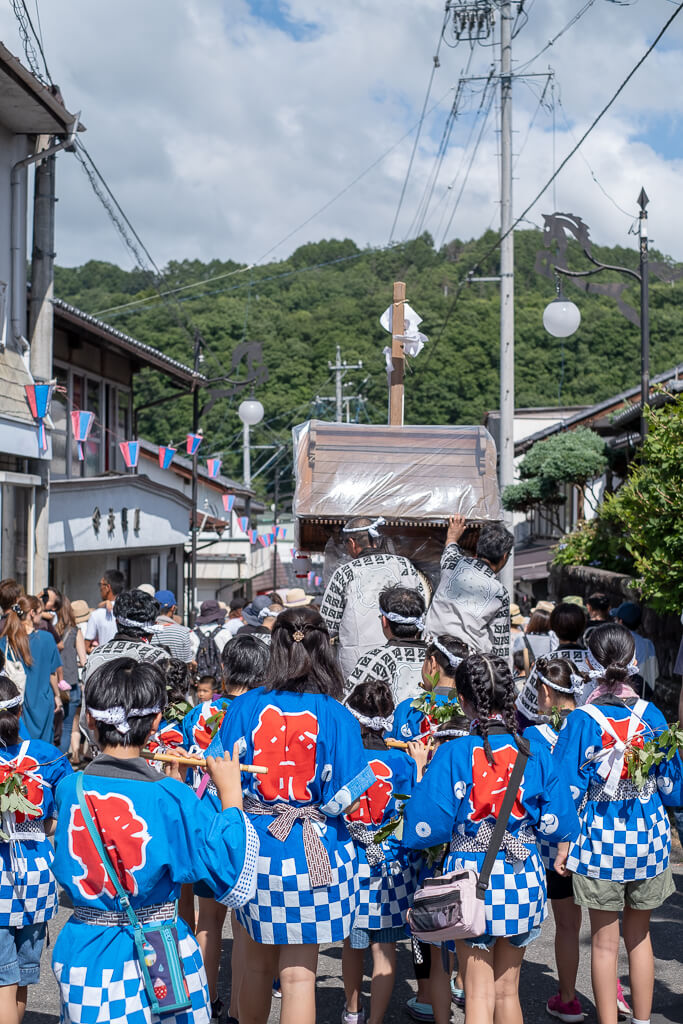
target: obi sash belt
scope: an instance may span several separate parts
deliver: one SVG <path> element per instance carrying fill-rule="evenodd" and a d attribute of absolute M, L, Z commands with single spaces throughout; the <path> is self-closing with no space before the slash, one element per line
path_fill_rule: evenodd
<path fill-rule="evenodd" d="M 2 832 L 8 836 L 10 847 L 10 861 L 14 879 L 14 887 L 19 893 L 28 883 L 28 863 L 21 846 L 22 842 L 28 840 L 42 842 L 46 840 L 44 822 L 40 819 L 28 819 L 23 822 L 17 822 L 14 812 L 5 812 L 0 815 Z M 15 759 L 9 760 L 0 759 L 0 767 L 6 766 L 14 770 L 17 774 L 31 779 L 36 782 L 42 787 L 49 789 L 50 785 L 40 775 L 33 771 L 21 768 L 17 765 L 26 757 L 30 741 L 24 741 Z"/>
<path fill-rule="evenodd" d="M 244 797 L 244 812 L 256 816 L 273 816 L 275 820 L 268 826 L 268 833 L 283 843 L 288 839 L 295 821 L 301 821 L 302 827 L 304 851 L 311 888 L 322 886 L 329 887 L 332 883 L 332 869 L 329 856 L 313 823 L 324 824 L 327 819 L 318 806 L 313 804 L 298 806 L 282 802 L 267 804 L 250 797 Z"/>
<path fill-rule="evenodd" d="M 451 852 L 484 852 L 488 850 L 492 839 L 495 825 L 485 819 L 480 824 L 475 836 L 456 834 L 452 837 L 450 847 Z M 506 830 L 503 834 L 503 838 L 500 844 L 505 853 L 505 859 L 510 863 L 517 861 L 525 861 L 528 857 L 530 852 L 526 844 L 535 844 L 536 840 L 533 832 L 529 829 L 522 828 L 517 836 Z"/>
<path fill-rule="evenodd" d="M 368 828 L 360 822 L 354 821 L 346 821 L 347 829 L 351 837 L 356 843 L 365 848 L 368 865 L 372 867 L 377 866 L 383 862 L 385 857 L 380 844 L 375 843 L 375 836 L 379 830 L 372 830 Z"/>

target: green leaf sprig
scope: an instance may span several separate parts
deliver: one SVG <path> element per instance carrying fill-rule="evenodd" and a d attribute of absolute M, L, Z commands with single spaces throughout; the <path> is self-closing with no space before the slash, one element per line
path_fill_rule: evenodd
<path fill-rule="evenodd" d="M 448 694 L 449 700 L 445 703 L 439 705 L 433 692 L 425 692 L 411 702 L 411 706 L 439 724 L 441 724 L 450 720 L 457 715 L 462 714 L 460 706 L 457 699 L 457 690 L 451 689 Z"/>
<path fill-rule="evenodd" d="M 218 711 L 217 711 L 206 720 L 206 724 L 211 730 L 211 740 L 213 740 L 218 732 L 222 723 L 228 707 L 228 701 L 223 701 Z"/>
<path fill-rule="evenodd" d="M 632 780 L 638 790 L 642 790 L 653 769 L 665 761 L 671 761 L 678 750 L 683 748 L 683 729 L 678 722 L 672 722 L 658 737 L 645 741 L 642 747 L 630 746 L 626 753 L 625 760 L 628 778 Z"/>
<path fill-rule="evenodd" d="M 181 722 L 194 707 L 187 700 L 181 700 L 166 706 L 164 713 L 164 719 L 168 722 Z"/>
<path fill-rule="evenodd" d="M 22 772 L 11 768 L 10 773 L 0 784 L 0 813 L 15 814 L 19 812 L 31 817 L 40 817 L 42 811 L 27 798 L 27 788 L 23 781 Z M 0 829 L 0 841 L 9 842 L 10 837 Z"/>

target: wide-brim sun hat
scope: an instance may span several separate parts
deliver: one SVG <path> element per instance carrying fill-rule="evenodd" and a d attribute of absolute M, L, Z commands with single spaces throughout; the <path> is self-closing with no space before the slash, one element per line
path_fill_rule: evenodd
<path fill-rule="evenodd" d="M 195 621 L 195 625 L 213 624 L 224 623 L 227 611 L 221 608 L 217 600 L 207 600 L 200 605 L 200 612 Z"/>
<path fill-rule="evenodd" d="M 71 603 L 71 607 L 76 623 L 79 624 L 87 621 L 92 613 L 92 610 L 85 600 L 76 600 Z"/>
<path fill-rule="evenodd" d="M 547 600 L 540 600 L 532 609 L 532 614 L 537 611 L 544 612 L 551 614 L 555 607 L 555 603 Z"/>
<path fill-rule="evenodd" d="M 285 592 L 284 607 L 288 609 L 307 606 L 314 601 L 314 597 L 306 594 L 303 588 L 294 588 Z"/>
<path fill-rule="evenodd" d="M 519 605 L 515 603 L 510 605 L 510 621 L 512 625 L 517 626 L 524 625 L 525 619 L 521 612 Z"/>

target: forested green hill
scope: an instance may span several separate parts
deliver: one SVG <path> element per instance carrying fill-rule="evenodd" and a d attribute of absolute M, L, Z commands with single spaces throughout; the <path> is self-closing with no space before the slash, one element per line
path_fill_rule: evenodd
<path fill-rule="evenodd" d="M 377 321 L 391 300 L 393 280 L 405 280 L 408 300 L 423 318 L 422 329 L 431 339 L 421 355 L 407 364 L 405 419 L 413 423 L 479 423 L 488 409 L 498 408 L 499 285 L 477 284 L 465 287 L 453 309 L 458 282 L 497 238 L 491 231 L 479 239 L 465 243 L 457 240 L 438 252 L 428 235 L 385 251 L 360 250 L 350 239 L 303 244 L 286 260 L 222 277 L 245 266 L 228 260 L 170 262 L 158 287 L 164 292 L 215 277 L 210 283 L 176 292 L 173 298 L 161 302 L 149 277 L 142 270 L 127 272 L 111 264 L 93 261 L 75 269 L 55 268 L 55 295 L 191 366 L 193 327 L 198 327 L 209 346 L 202 369 L 209 378 L 230 372 L 232 350 L 244 339 L 261 342 L 271 379 L 256 392 L 266 409 L 265 424 L 252 432 L 255 445 L 288 438 L 291 425 L 312 415 L 333 419 L 333 405 L 314 407 L 315 394 L 335 394 L 328 368 L 338 343 L 347 362 L 362 360 L 365 367 L 346 378 L 358 384 L 367 377 L 364 392 L 367 400 L 358 417 L 381 423 L 386 418 L 386 373 L 382 348 L 390 340 Z M 626 321 L 610 298 L 582 294 L 568 284 L 565 292 L 580 305 L 583 319 L 579 331 L 563 343 L 548 336 L 542 326 L 542 311 L 555 292 L 552 282 L 534 272 L 535 254 L 543 245 L 539 230 L 516 232 L 516 402 L 518 406 L 591 403 L 639 382 L 640 330 Z M 137 380 L 140 434 L 159 443 L 180 442 L 191 425 L 191 399 L 176 396 L 158 373 L 144 373 Z M 673 285 L 653 281 L 651 288 L 651 341 L 653 374 L 683 361 L 683 282 Z M 238 400 L 219 402 L 202 423 L 207 440 L 202 454 L 224 451 L 224 471 L 241 476 L 241 425 L 236 414 Z M 636 249 L 594 247 L 593 253 L 604 262 L 637 267 Z M 479 276 L 495 275 L 499 269 L 497 251 L 477 270 Z M 101 312 L 148 295 L 153 301 L 114 312 Z M 634 281 L 625 297 L 638 308 L 638 286 Z M 578 270 L 589 265 L 575 249 L 570 262 Z M 168 392 L 169 402 L 144 411 L 146 405 Z"/>

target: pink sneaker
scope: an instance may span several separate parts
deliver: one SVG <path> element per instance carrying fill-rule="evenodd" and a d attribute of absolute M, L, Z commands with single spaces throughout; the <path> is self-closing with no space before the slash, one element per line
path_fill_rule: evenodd
<path fill-rule="evenodd" d="M 563 1002 L 559 992 L 549 999 L 546 1005 L 547 1012 L 552 1016 L 568 1024 L 581 1024 L 585 1018 L 585 1014 L 582 1010 L 579 1000 L 575 997 L 572 1001 L 567 1003 Z"/>
<path fill-rule="evenodd" d="M 617 979 L 617 1002 L 618 1020 L 623 1021 L 629 1018 L 631 1014 L 631 1009 L 624 996 L 623 990 L 619 979 Z"/>

